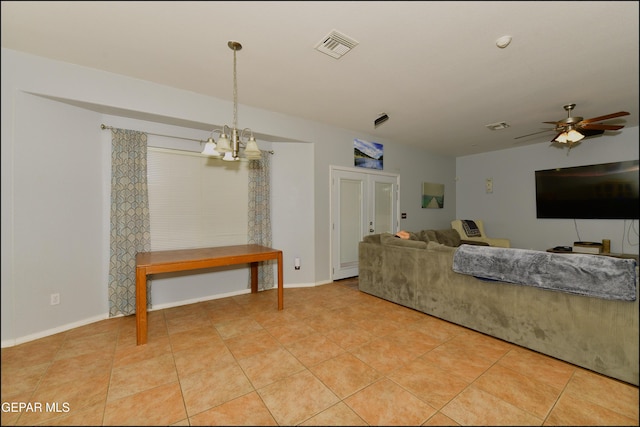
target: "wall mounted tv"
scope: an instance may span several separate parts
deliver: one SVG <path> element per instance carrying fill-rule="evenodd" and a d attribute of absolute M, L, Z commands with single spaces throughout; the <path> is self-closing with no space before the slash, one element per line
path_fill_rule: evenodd
<path fill-rule="evenodd" d="M 537 218 L 605 219 L 639 219 L 639 160 L 618 162 L 535 171 L 536 193 L 536 206 Z"/>

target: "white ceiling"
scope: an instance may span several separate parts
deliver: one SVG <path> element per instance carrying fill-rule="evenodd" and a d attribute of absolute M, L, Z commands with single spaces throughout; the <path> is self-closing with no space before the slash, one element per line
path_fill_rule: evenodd
<path fill-rule="evenodd" d="M 553 127 L 542 122 L 566 119 L 563 104 L 577 103 L 572 115 L 589 118 L 626 110 L 631 115 L 606 122 L 638 127 L 639 107 L 639 10 L 637 1 L 522 1 L 494 2 L 340 1 L 224 2 L 220 1 L 118 2 L 52 2 L 2 1 L 2 47 L 125 75 L 232 101 L 233 54 L 226 42 L 237 40 L 244 46 L 238 53 L 238 103 L 301 117 L 404 144 L 417 144 L 439 154 L 459 156 L 549 141 L 556 134 L 552 131 L 521 139 L 513 138 Z M 314 49 L 334 29 L 360 43 L 339 60 Z M 585 139 L 583 143 L 605 143 L 623 130 Z M 496 46 L 497 38 L 510 34 L 513 42 L 503 50 Z M 493 132 L 484 125 L 505 121 L 511 127 Z M 376 129 L 374 120 L 383 112 L 391 118 Z M 250 126 L 239 116 L 239 127 Z"/>

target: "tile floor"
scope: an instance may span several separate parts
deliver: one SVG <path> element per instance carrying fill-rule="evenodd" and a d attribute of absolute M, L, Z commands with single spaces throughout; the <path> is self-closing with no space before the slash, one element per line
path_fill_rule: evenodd
<path fill-rule="evenodd" d="M 357 291 L 357 281 L 348 280 L 311 288 L 284 289 L 284 311 L 277 311 L 276 290 L 215 300 L 149 312 L 149 344 L 136 346 L 134 316 L 106 320 L 2 350 L 2 425 L 407 425 L 638 425 L 638 388 Z M 18 404 L 31 404 L 20 410 Z"/>

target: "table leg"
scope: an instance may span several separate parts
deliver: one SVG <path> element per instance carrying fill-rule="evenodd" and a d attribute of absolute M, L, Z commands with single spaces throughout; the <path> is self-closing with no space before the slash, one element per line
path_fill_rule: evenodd
<path fill-rule="evenodd" d="M 136 268 L 136 322 L 137 344 L 138 345 L 146 344 L 147 342 L 147 281 L 146 269 L 140 268 Z"/>
<path fill-rule="evenodd" d="M 281 251 L 277 256 L 278 284 L 278 310 L 283 310 L 283 255 Z"/>
<path fill-rule="evenodd" d="M 257 293 L 258 291 L 258 262 L 252 262 L 251 265 L 251 293 Z"/>

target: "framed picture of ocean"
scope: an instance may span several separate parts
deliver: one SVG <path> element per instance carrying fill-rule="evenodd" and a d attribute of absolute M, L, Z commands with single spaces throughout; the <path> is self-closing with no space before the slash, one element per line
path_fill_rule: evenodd
<path fill-rule="evenodd" d="M 422 208 L 444 208 L 444 184 L 432 183 L 424 182 L 422 185 L 422 197 L 421 201 L 422 205 Z"/>
<path fill-rule="evenodd" d="M 383 170 L 383 144 L 361 140 L 356 138 L 354 141 L 354 166 L 359 167 Z"/>

